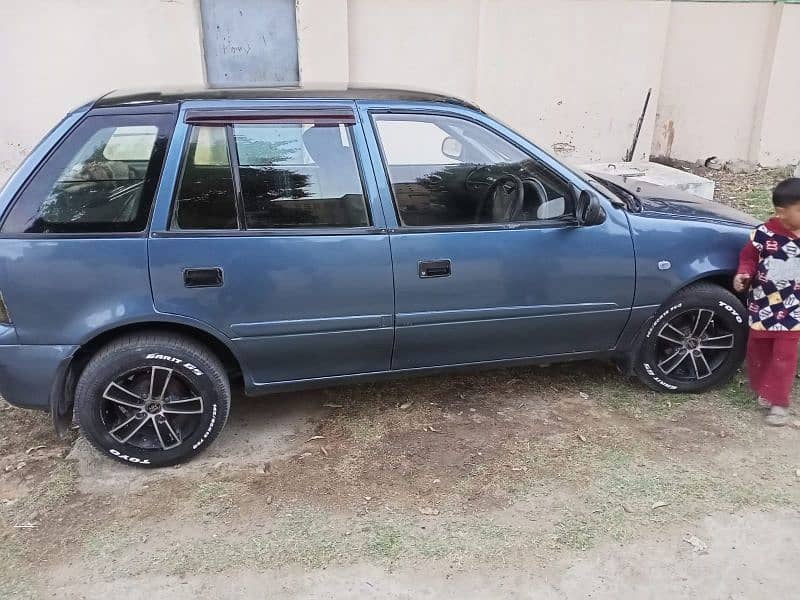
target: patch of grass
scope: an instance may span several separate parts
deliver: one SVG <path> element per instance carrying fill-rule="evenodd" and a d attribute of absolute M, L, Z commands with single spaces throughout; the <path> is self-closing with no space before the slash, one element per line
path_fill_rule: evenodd
<path fill-rule="evenodd" d="M 204 483 L 199 486 L 195 492 L 193 497 L 194 501 L 204 514 L 211 517 L 220 517 L 233 511 L 236 507 L 235 499 L 238 486 L 235 484 L 217 481 Z"/>
<path fill-rule="evenodd" d="M 48 479 L 37 488 L 34 495 L 37 507 L 43 510 L 49 510 L 60 507 L 64 503 L 74 494 L 77 488 L 77 469 L 75 463 L 68 461 L 59 461 Z"/>
<path fill-rule="evenodd" d="M 47 479 L 39 483 L 28 495 L 13 503 L 3 506 L 0 512 L 4 520 L 10 524 L 37 523 L 45 513 L 58 510 L 75 494 L 77 473 L 75 466 L 71 461 L 58 461 Z M 23 547 L 12 535 L 0 533 L 0 598 L 28 599 L 40 597 L 34 586 L 35 579 L 28 566 L 31 560 L 25 556 L 32 553 L 31 547 Z"/>
<path fill-rule="evenodd" d="M 774 209 L 772 203 L 772 191 L 771 187 L 764 187 L 751 190 L 745 195 L 741 208 L 745 211 L 757 218 L 762 220 L 766 220 L 774 214 Z"/>
<path fill-rule="evenodd" d="M 595 372 L 574 383 L 575 387 L 587 395 L 590 400 L 597 402 L 603 406 L 633 416 L 642 416 L 646 414 L 659 415 L 667 414 L 673 409 L 690 400 L 692 396 L 661 393 L 656 392 L 645 387 L 633 379 L 626 380 L 614 371 L 606 370 Z"/>
<path fill-rule="evenodd" d="M 541 541 L 524 528 L 494 524 L 478 517 L 459 520 L 421 519 L 408 515 L 375 515 L 366 519 L 353 518 L 342 520 L 327 513 L 307 510 L 293 510 L 291 514 L 277 515 L 268 530 L 257 535 L 210 535 L 200 530 L 177 540 L 167 538 L 155 532 L 127 529 L 117 524 L 87 539 L 82 548 L 83 560 L 95 564 L 101 557 L 113 555 L 116 560 L 101 562 L 104 577 L 135 576 L 147 573 L 175 575 L 185 573 L 212 573 L 232 569 L 269 569 L 295 564 L 310 568 L 320 568 L 334 564 L 347 564 L 367 560 L 390 564 L 399 561 L 442 559 L 457 564 L 478 560 L 499 564 L 512 563 L 520 553 L 534 551 Z M 138 549 L 147 543 L 147 560 L 143 560 Z"/>
<path fill-rule="evenodd" d="M 360 448 L 370 447 L 384 436 L 387 430 L 385 425 L 378 421 L 361 417 L 349 421 L 345 423 L 345 427 L 349 430 L 355 444 Z"/>
<path fill-rule="evenodd" d="M 727 385 L 717 391 L 715 394 L 728 404 L 737 408 L 744 409 L 754 409 L 756 405 L 754 402 L 753 393 L 749 388 L 746 376 L 742 373 L 738 373 Z"/>
<path fill-rule="evenodd" d="M 595 545 L 600 537 L 607 532 L 607 518 L 601 520 L 585 515 L 578 515 L 569 512 L 556 523 L 554 533 L 555 540 L 557 545 L 568 549 L 585 551 L 589 549 Z"/>
<path fill-rule="evenodd" d="M 49 477 L 37 485 L 30 494 L 24 497 L 17 502 L 9 506 L 3 511 L 6 517 L 12 520 L 23 521 L 33 520 L 35 515 L 40 515 L 59 508 L 77 491 L 77 472 L 75 464 L 70 461 L 61 460 L 56 463 Z"/>
<path fill-rule="evenodd" d="M 34 599 L 39 597 L 33 585 L 33 579 L 25 566 L 28 562 L 24 559 L 21 547 L 9 536 L 0 538 L 0 598 L 17 599 L 21 600 Z"/>
<path fill-rule="evenodd" d="M 222 482 L 208 482 L 200 485 L 194 493 L 194 499 L 200 506 L 204 506 L 215 503 L 221 499 L 228 498 L 230 495 L 230 491 L 229 486 Z"/>
<path fill-rule="evenodd" d="M 593 484 L 593 490 L 601 501 L 618 506 L 624 504 L 634 510 L 649 511 L 654 503 L 664 502 L 670 505 L 686 505 L 693 500 L 704 500 L 718 483 L 706 473 L 693 470 L 675 463 L 663 464 L 656 464 L 651 461 L 637 460 L 631 455 L 616 453 L 614 458 L 606 463 L 600 476 Z M 654 517 L 660 513 L 653 513 Z"/>
<path fill-rule="evenodd" d="M 403 552 L 404 548 L 407 544 L 406 536 L 395 526 L 381 523 L 376 525 L 370 530 L 367 542 L 367 548 L 368 552 L 372 557 L 384 560 L 394 560 Z"/>
<path fill-rule="evenodd" d="M 128 537 L 128 532 L 122 525 L 117 522 L 113 522 L 109 524 L 93 530 L 83 539 L 83 550 L 86 555 L 93 557 L 113 556 L 115 552 L 118 552 L 120 543 L 135 543 L 132 539 Z M 137 542 L 143 541 L 141 537 Z"/>
<path fill-rule="evenodd" d="M 658 462 L 644 458 L 643 452 L 632 449 L 606 451 L 597 456 L 589 470 L 591 474 L 581 493 L 575 494 L 574 500 L 553 528 L 556 546 L 580 550 L 589 549 L 600 540 L 609 537 L 618 540 L 625 540 L 642 528 L 663 525 L 694 517 L 707 511 L 710 505 L 716 510 L 732 510 L 749 506 L 795 505 L 797 500 L 780 489 L 761 486 L 739 480 L 735 474 L 716 473 L 713 468 L 701 468 L 680 462 Z"/>
<path fill-rule="evenodd" d="M 467 473 L 456 481 L 453 490 L 456 495 L 463 498 L 470 496 L 485 485 L 491 474 L 487 465 L 481 463 L 471 467 Z"/>
<path fill-rule="evenodd" d="M 433 520 L 420 527 L 420 522 L 408 517 L 396 517 L 390 522 L 374 522 L 363 529 L 367 536 L 365 549 L 368 556 L 383 561 L 430 559 L 443 560 L 460 565 L 473 559 L 502 565 L 513 560 L 519 553 L 531 550 L 540 543 L 534 534 L 523 527 L 501 525 L 478 518 L 440 522 Z"/>

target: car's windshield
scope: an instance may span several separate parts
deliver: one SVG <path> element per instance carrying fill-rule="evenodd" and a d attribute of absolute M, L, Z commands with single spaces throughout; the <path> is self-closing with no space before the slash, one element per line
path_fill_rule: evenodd
<path fill-rule="evenodd" d="M 489 159 L 500 162 L 510 162 L 510 157 L 505 155 L 503 151 L 505 147 L 497 144 L 497 137 L 489 134 L 483 130 L 476 128 L 465 131 L 461 128 L 442 124 L 441 128 L 447 135 L 458 140 L 462 145 L 460 160 L 468 159 L 471 163 Z M 607 198 L 613 203 L 634 212 L 641 211 L 641 203 L 637 195 L 626 188 L 606 179 L 569 166 L 561 164 Z"/>

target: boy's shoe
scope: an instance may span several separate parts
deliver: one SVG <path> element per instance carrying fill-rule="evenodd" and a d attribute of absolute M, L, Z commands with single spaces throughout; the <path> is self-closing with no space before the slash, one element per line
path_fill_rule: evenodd
<path fill-rule="evenodd" d="M 756 400 L 756 404 L 757 404 L 759 408 L 769 409 L 772 405 L 769 401 L 760 396 L 758 396 Z"/>
<path fill-rule="evenodd" d="M 765 418 L 766 424 L 773 426 L 783 426 L 787 424 L 789 420 L 789 412 L 787 408 L 778 406 L 772 406 L 769 413 Z"/>

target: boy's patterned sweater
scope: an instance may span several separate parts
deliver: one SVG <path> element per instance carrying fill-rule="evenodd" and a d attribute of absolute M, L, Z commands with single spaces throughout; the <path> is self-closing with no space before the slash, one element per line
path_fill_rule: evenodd
<path fill-rule="evenodd" d="M 790 333 L 800 336 L 800 239 L 782 225 L 779 219 L 773 218 L 752 230 L 751 241 L 741 250 L 738 273 L 751 276 L 751 285 L 748 297 L 748 310 L 751 333 L 759 337 Z"/>

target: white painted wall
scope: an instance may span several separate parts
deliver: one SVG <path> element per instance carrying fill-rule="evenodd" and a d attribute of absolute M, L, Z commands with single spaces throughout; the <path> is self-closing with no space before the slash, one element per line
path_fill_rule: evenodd
<path fill-rule="evenodd" d="M 766 93 L 761 130 L 757 143 L 759 161 L 765 165 L 800 164 L 800 5 L 787 4 L 783 8 L 776 39 L 772 68 L 765 84 Z"/>
<path fill-rule="evenodd" d="M 693 160 L 716 156 L 722 159 L 759 159 L 751 155 L 751 145 L 759 102 L 761 79 L 769 53 L 769 35 L 776 6 L 768 3 L 720 3 L 680 2 L 672 5 L 652 152 L 655 156 L 665 156 Z"/>
<path fill-rule="evenodd" d="M 649 155 L 670 5 L 661 1 L 591 0 L 549 0 L 533 2 L 525 0 L 496 0 L 482 5 L 476 100 L 482 107 L 500 118 L 548 151 L 583 162 L 594 160 L 621 160 L 630 146 L 648 89 L 653 87 L 653 96 L 637 149 L 636 158 L 645 158 Z"/>
<path fill-rule="evenodd" d="M 301 81 L 308 83 L 343 83 L 349 80 L 348 5 L 347 0 L 304 0 L 297 3 L 298 49 Z"/>
<path fill-rule="evenodd" d="M 799 161 L 800 103 L 800 6 L 733 2 L 674 2 L 652 0 L 297 0 L 298 46 L 302 82 L 359 82 L 439 90 L 472 100 L 546 149 L 576 160 L 619 160 L 630 144 L 647 88 L 653 87 L 653 96 L 638 147 L 637 158 L 652 154 L 692 160 L 715 155 L 723 159 L 747 158 L 771 165 Z M 0 127 L 0 182 L 43 135 L 72 106 L 114 89 L 203 84 L 204 78 L 198 0 L 0 0 Z"/>
<path fill-rule="evenodd" d="M 669 15 L 669 3 L 656 0 L 621 0 L 525 0 L 349 0 L 350 79 L 357 82 L 394 84 L 434 89 L 472 100 L 548 150 L 578 160 L 621 159 L 629 146 L 649 87 L 655 91 L 636 156 L 648 156 Z"/>
<path fill-rule="evenodd" d="M 202 84 L 204 80 L 200 34 L 199 10 L 194 2 L 164 2 L 157 0 L 1 0 L 0 5 L 0 80 L 3 92 L 0 98 L 0 183 L 4 180 L 43 135 L 73 107 L 116 88 L 173 86 L 183 84 Z"/>
<path fill-rule="evenodd" d="M 372 84 L 402 86 L 442 91 L 469 99 L 474 97 L 476 89 L 479 17 L 480 0 L 349 0 L 349 75 L 351 81 Z"/>

